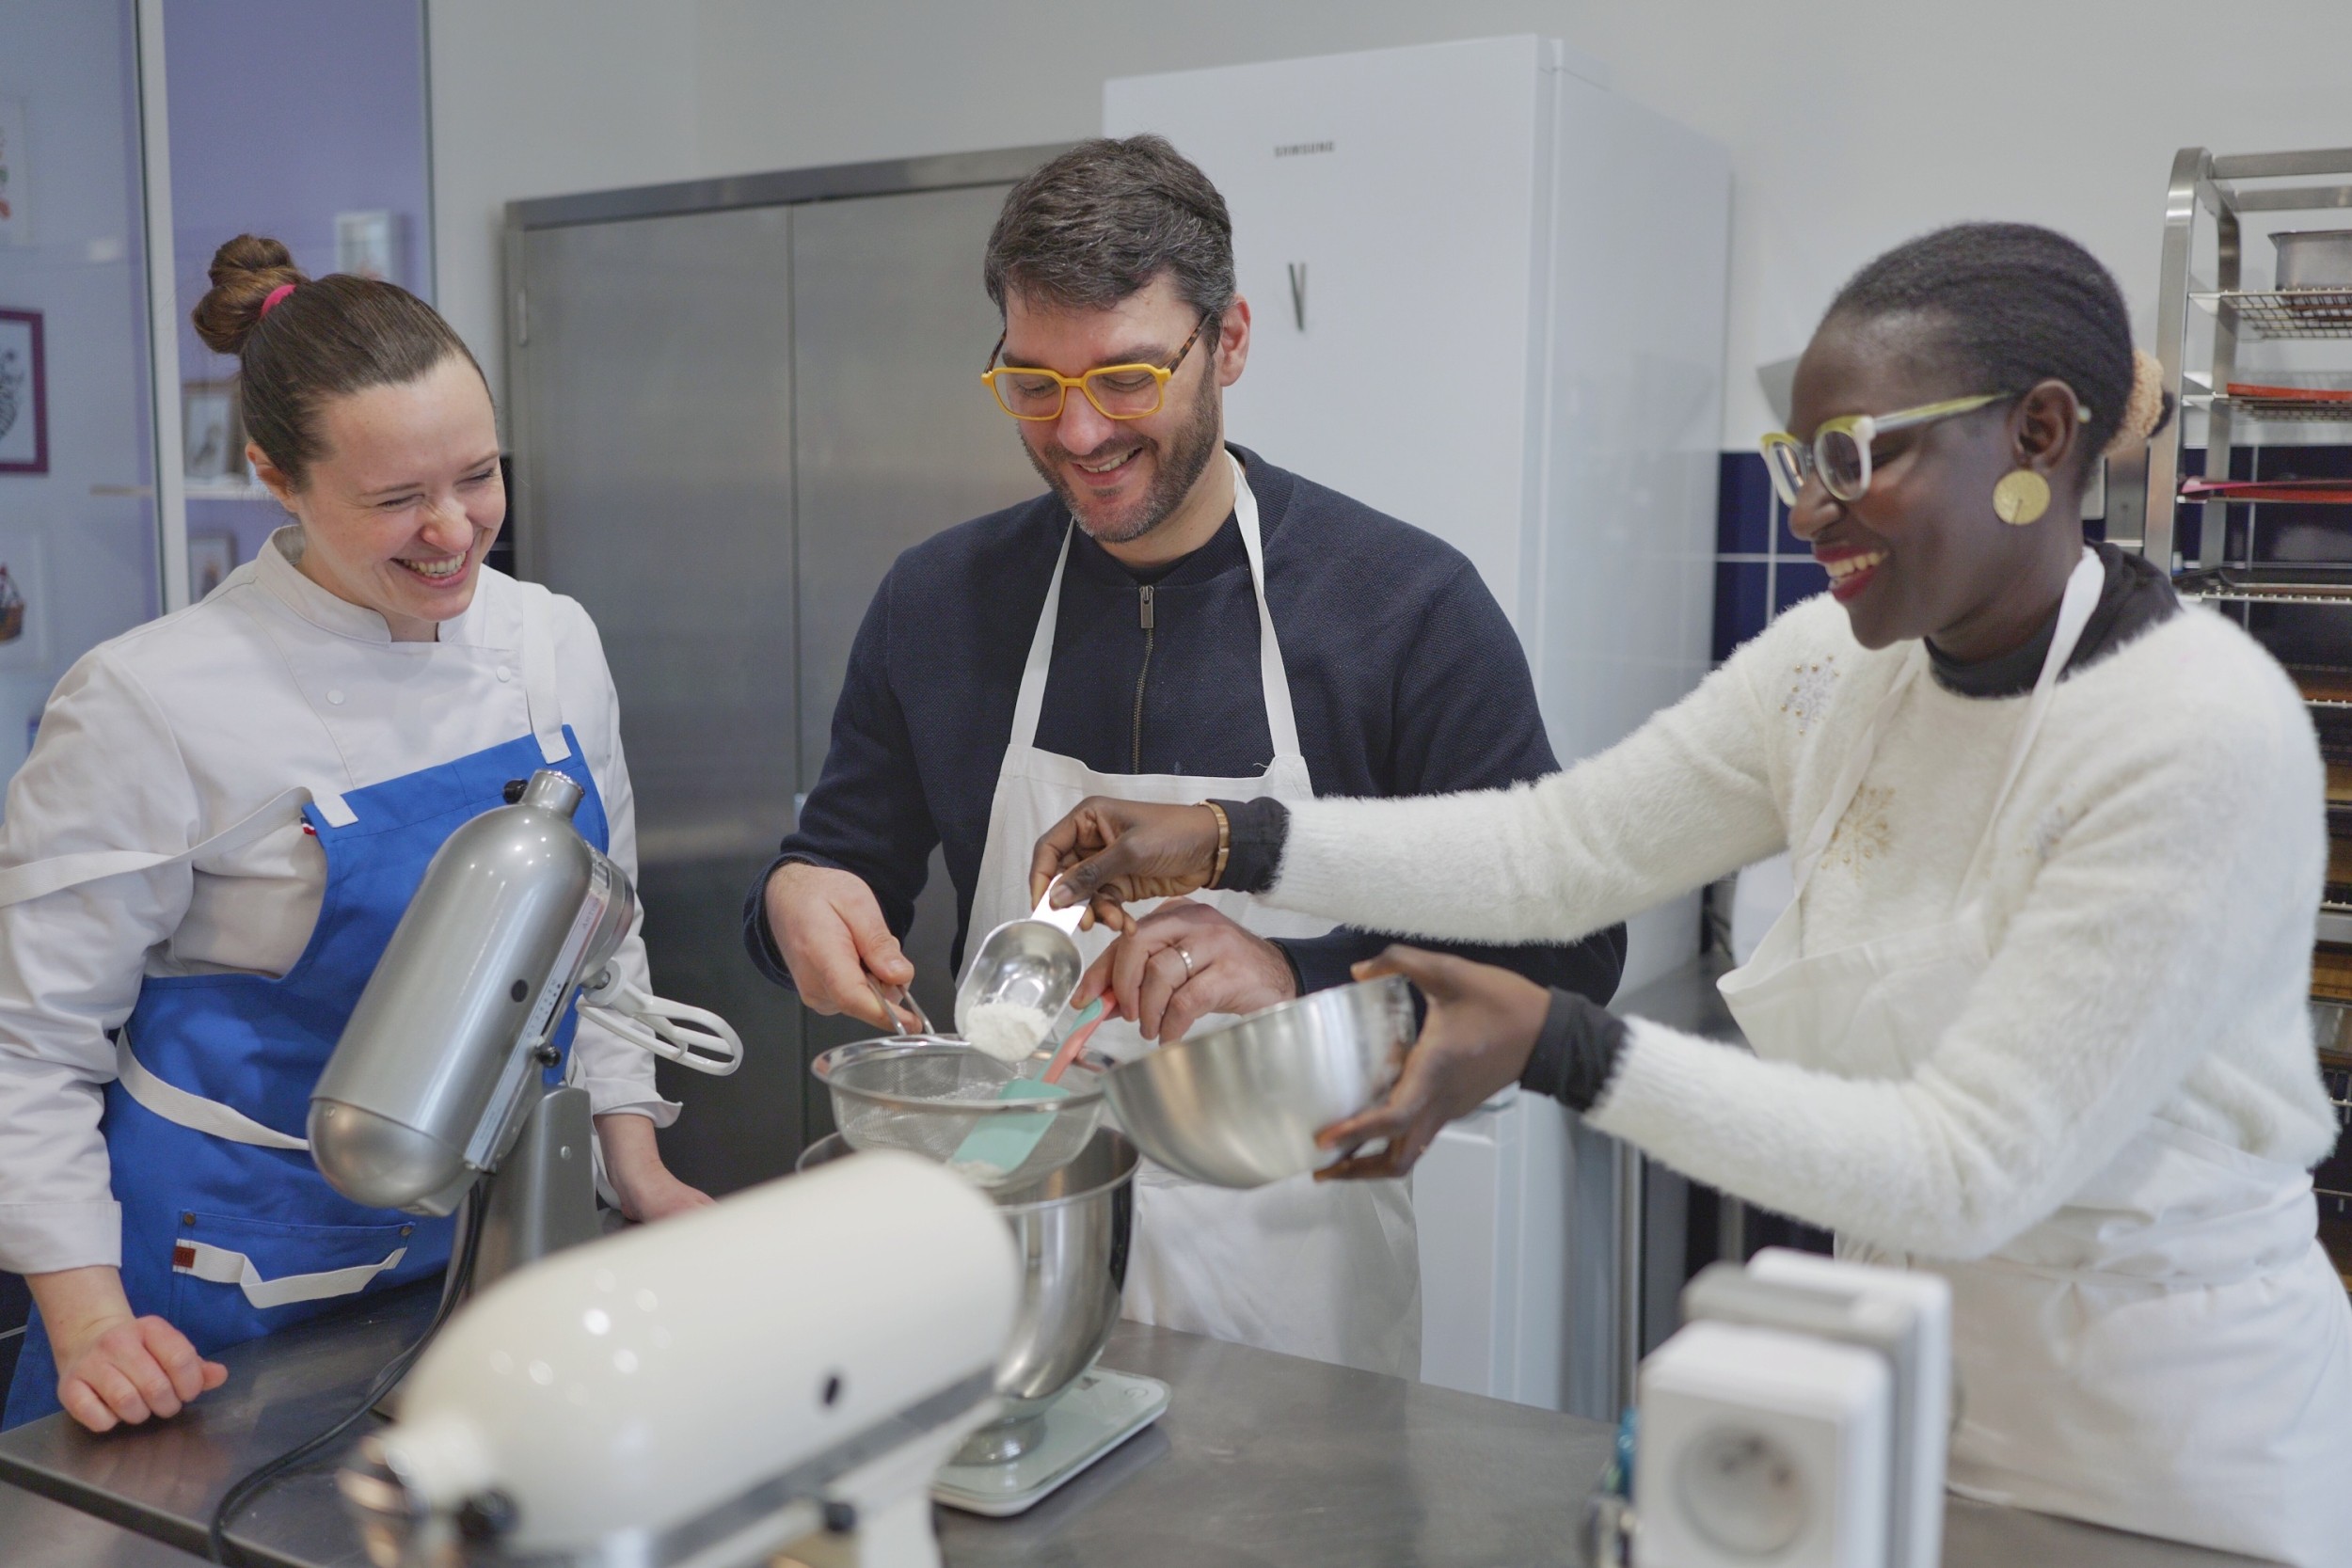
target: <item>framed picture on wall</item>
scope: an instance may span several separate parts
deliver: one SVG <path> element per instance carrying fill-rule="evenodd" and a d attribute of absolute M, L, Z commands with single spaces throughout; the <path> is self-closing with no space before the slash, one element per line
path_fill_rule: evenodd
<path fill-rule="evenodd" d="M 0 522 L 0 674 L 46 670 L 49 657 L 47 585 L 42 531 L 37 525 Z"/>
<path fill-rule="evenodd" d="M 24 101 L 21 98 L 0 97 L 0 245 L 21 246 L 32 245 L 31 221 L 27 204 L 29 182 L 27 176 Z"/>
<path fill-rule="evenodd" d="M 189 532 L 188 542 L 190 602 L 198 602 L 208 596 L 238 564 L 238 546 L 235 535 L 228 531 Z"/>
<path fill-rule="evenodd" d="M 189 480 L 222 480 L 244 475 L 243 441 L 234 380 L 189 382 L 183 385 L 183 472 Z"/>
<path fill-rule="evenodd" d="M 49 467 L 45 402 L 45 369 L 41 313 L 33 311 L 0 309 L 0 473 L 44 474 Z"/>

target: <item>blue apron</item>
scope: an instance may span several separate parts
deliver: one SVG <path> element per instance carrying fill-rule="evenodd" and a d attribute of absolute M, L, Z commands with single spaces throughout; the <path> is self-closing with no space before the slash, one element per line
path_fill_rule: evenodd
<path fill-rule="evenodd" d="M 503 787 L 543 767 L 559 768 L 584 788 L 575 825 L 600 851 L 608 847 L 608 826 L 599 793 L 567 726 L 564 757 L 533 734 L 341 797 L 340 810 L 303 805 L 304 830 L 317 835 L 328 864 L 323 902 L 305 952 L 281 979 L 241 974 L 148 977 L 117 1042 L 122 1075 L 107 1085 L 102 1126 L 122 1218 L 122 1281 L 135 1315 L 161 1314 L 204 1354 L 336 1310 L 364 1290 L 400 1285 L 441 1272 L 449 1256 L 454 1217 L 429 1220 L 354 1203 L 335 1191 L 314 1166 L 302 1141 L 311 1090 L 432 857 L 457 826 L 504 802 Z M 48 1335 L 37 1310 L 24 1338 L 0 1430 L 57 1411 L 56 1371 Z M 554 1039 L 567 1063 L 577 1015 L 568 1007 Z M 547 1069 L 549 1085 L 562 1082 L 562 1065 Z M 189 1123 L 233 1126 L 228 1135 Z"/>

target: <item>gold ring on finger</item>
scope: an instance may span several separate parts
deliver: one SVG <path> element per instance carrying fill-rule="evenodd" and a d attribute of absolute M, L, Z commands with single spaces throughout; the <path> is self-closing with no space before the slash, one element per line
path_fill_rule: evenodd
<path fill-rule="evenodd" d="M 1187 949 L 1181 944 L 1176 944 L 1174 951 L 1183 962 L 1187 979 L 1191 977 L 1195 969 L 1195 963 Z"/>

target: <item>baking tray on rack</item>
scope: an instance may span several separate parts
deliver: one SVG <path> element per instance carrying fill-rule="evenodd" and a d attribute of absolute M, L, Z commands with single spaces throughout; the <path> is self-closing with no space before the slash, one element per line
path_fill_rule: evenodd
<path fill-rule="evenodd" d="M 2352 421 L 2352 387 L 2302 386 L 2232 382 L 2225 384 L 2223 398 L 2191 395 L 2182 400 L 2190 406 L 2223 406 L 2236 414 L 2258 420 L 2303 422 Z"/>
<path fill-rule="evenodd" d="M 2192 476 L 2181 482 L 2180 498 L 2184 502 L 2267 503 L 2316 505 L 2352 505 L 2352 481 L 2338 477 L 2214 480 Z"/>
<path fill-rule="evenodd" d="M 2306 339 L 2352 338 L 2352 288 L 2306 288 L 2265 291 L 2195 291 L 2189 294 L 2191 301 L 2204 309 L 2233 314 L 2241 336 L 2257 339 Z"/>
<path fill-rule="evenodd" d="M 2257 604 L 2301 605 L 2352 608 L 2352 564 L 2334 566 L 2313 564 L 2291 566 L 2227 566 L 2191 570 L 2175 577 L 2175 592 L 2185 600 Z"/>

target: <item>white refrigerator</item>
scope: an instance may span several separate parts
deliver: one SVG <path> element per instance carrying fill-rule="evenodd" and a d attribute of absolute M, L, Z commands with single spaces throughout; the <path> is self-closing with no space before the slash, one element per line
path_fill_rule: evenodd
<path fill-rule="evenodd" d="M 1104 87 L 1104 134 L 1163 133 L 1215 181 L 1232 211 L 1240 287 L 1255 312 L 1251 358 L 1227 401 L 1230 435 L 1274 462 L 1443 536 L 1468 554 L 1515 624 L 1531 663 L 1552 743 L 1564 766 L 1607 747 L 1694 686 L 1708 665 L 1730 196 L 1729 158 L 1722 148 L 1608 89 L 1603 70 L 1555 41 L 1529 35 L 1117 79 Z M 1618 1407 L 1617 1150 L 1551 1101 L 1510 1092 L 1442 1135 L 1415 1175 L 1425 1305 L 1423 1378 L 1443 1385 L 1606 1418 Z M 1635 918 L 1622 995 L 1693 956 L 1699 927 L 1695 895 Z"/>

